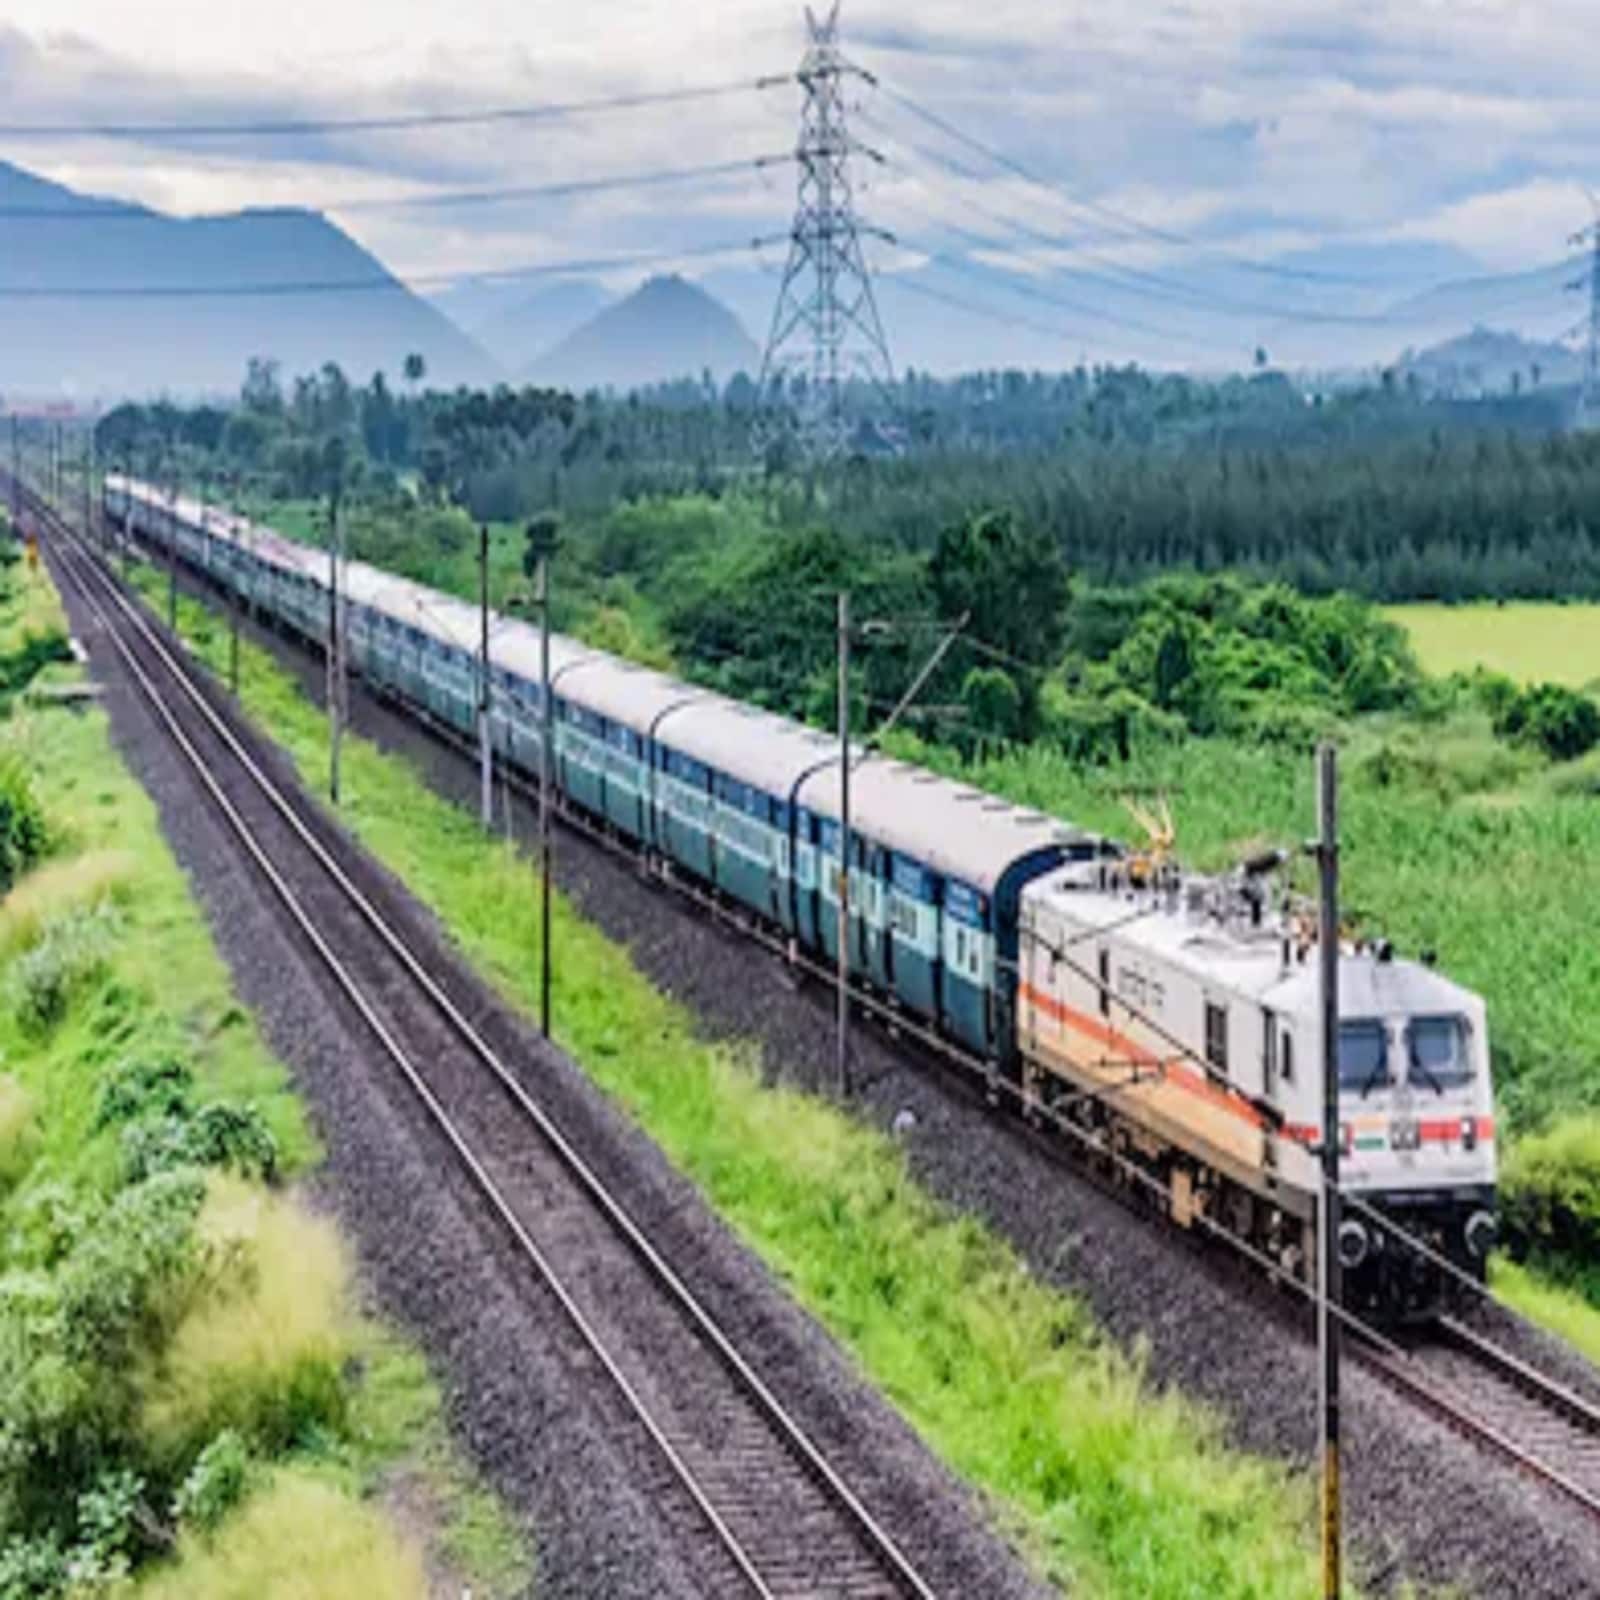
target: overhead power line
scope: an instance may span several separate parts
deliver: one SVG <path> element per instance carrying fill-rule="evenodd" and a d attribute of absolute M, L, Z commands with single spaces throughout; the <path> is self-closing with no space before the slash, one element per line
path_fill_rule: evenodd
<path fill-rule="evenodd" d="M 1125 234 L 1136 234 L 1159 242 L 1210 255 L 1241 270 L 1294 281 L 1369 288 L 1378 286 L 1372 279 L 1254 260 L 1236 255 L 1208 241 L 1157 225 L 1079 194 L 1063 181 L 1042 176 L 1020 161 L 973 136 L 938 113 L 878 79 L 881 92 L 912 115 L 1005 170 L 1038 187 L 1056 192 L 1077 208 L 1099 217 Z"/>
<path fill-rule="evenodd" d="M 1096 285 L 1154 302 L 1221 313 L 1235 319 L 1269 319 L 1275 322 L 1308 326 L 1407 329 L 1415 326 L 1414 318 L 1391 311 L 1337 310 L 1244 298 L 1101 256 L 1070 235 L 1050 232 L 1030 222 L 1007 215 L 969 191 L 944 190 L 966 211 L 976 213 L 1041 249 L 1078 258 L 1060 266 L 1075 284 Z M 912 139 L 903 143 L 929 165 L 975 186 L 985 181 L 980 173 Z M 909 204 L 950 232 L 984 248 L 1017 250 L 1018 243 L 984 237 L 898 195 L 897 202 Z M 1512 286 L 1509 292 L 1483 304 L 1498 310 L 1546 297 L 1540 291 L 1529 292 L 1525 286 Z M 891 154 L 885 161 L 892 169 L 937 183 L 939 179 Z M 1028 179 L 1037 187 L 1050 187 L 1044 179 Z M 1192 335 L 1172 332 L 1169 337 L 1192 340 Z M 1119 320 L 1113 312 L 1099 312 L 1107 320 Z M 1141 326 L 1123 316 L 1125 325 Z M 1079 265 L 1080 260 L 1094 263 L 1094 267 Z"/>
<path fill-rule="evenodd" d="M 602 112 L 684 103 L 767 89 L 795 81 L 789 72 L 712 84 L 601 97 L 580 101 L 540 103 L 517 106 L 408 113 L 381 116 L 196 123 L 0 123 L 0 139 L 99 139 L 269 138 L 345 133 L 378 133 L 554 120 Z"/>
<path fill-rule="evenodd" d="M 198 300 L 335 295 L 396 292 L 469 283 L 513 282 L 541 277 L 616 271 L 674 261 L 744 253 L 787 241 L 785 235 L 773 235 L 658 251 L 572 259 L 503 268 L 420 275 L 406 279 L 376 274 L 366 278 L 287 280 L 208 285 L 156 284 L 102 285 L 0 285 L 0 300 L 70 301 L 161 300 Z"/>
<path fill-rule="evenodd" d="M 542 184 L 314 200 L 294 207 L 298 210 L 350 214 L 419 209 L 469 207 L 651 187 L 761 170 L 793 161 L 792 153 L 777 153 L 748 158 L 604 177 L 558 181 Z M 118 220 L 157 222 L 224 220 L 236 213 L 203 213 L 181 218 L 135 203 L 71 207 L 0 205 L 0 220 L 43 220 L 73 223 Z"/>

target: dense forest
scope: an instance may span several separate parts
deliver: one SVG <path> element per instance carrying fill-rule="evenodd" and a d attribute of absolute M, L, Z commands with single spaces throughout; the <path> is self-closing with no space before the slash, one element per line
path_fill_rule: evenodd
<path fill-rule="evenodd" d="M 944 531 L 985 513 L 1001 513 L 1053 548 L 1073 572 L 1095 583 L 1126 583 L 1174 568 L 1282 579 L 1307 592 L 1349 591 L 1384 600 L 1600 595 L 1600 434 L 1570 432 L 1571 393 L 1549 388 L 1470 402 L 1434 397 L 1412 382 L 1330 394 L 1308 391 L 1273 371 L 1217 382 L 1117 368 L 1047 376 L 1006 371 L 944 381 L 908 374 L 896 427 L 860 426 L 852 449 L 824 464 L 804 464 L 789 437 L 759 416 L 749 381 L 683 383 L 621 398 L 537 390 L 423 392 L 414 377 L 399 391 L 380 374 L 361 387 L 332 365 L 286 385 L 271 363 L 255 362 L 233 407 L 123 406 L 100 421 L 101 458 L 151 474 L 230 475 L 284 499 L 325 493 L 329 440 L 348 440 L 353 496 L 390 502 L 403 484 L 497 522 L 554 510 L 581 528 L 626 505 L 668 502 L 687 495 L 740 501 L 763 527 L 788 535 L 825 527 L 872 565 L 901 553 L 926 560 Z"/>

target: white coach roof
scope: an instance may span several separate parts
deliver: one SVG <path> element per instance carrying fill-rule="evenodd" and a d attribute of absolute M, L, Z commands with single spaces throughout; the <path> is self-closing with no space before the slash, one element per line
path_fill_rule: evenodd
<path fill-rule="evenodd" d="M 876 841 L 947 876 L 955 877 L 989 894 L 1015 861 L 1041 848 L 1083 841 L 1086 835 L 1042 813 L 1017 806 L 998 797 L 898 760 L 872 756 L 851 767 L 852 822 Z M 836 820 L 840 813 L 840 774 L 836 763 L 806 780 L 799 801 L 820 815 Z"/>

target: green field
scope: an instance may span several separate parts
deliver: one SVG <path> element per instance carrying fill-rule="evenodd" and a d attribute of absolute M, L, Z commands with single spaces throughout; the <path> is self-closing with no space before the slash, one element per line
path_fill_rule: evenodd
<path fill-rule="evenodd" d="M 1554 682 L 1578 689 L 1600 680 L 1600 604 L 1515 603 L 1462 605 L 1410 604 L 1383 608 L 1387 616 L 1407 629 L 1422 665 L 1432 674 L 1441 675 L 1482 667 L 1508 675 L 1519 682 Z"/>

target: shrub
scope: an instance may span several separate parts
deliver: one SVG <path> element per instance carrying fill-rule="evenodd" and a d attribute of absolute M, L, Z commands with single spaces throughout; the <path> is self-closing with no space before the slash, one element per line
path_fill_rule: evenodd
<path fill-rule="evenodd" d="M 118 1062 L 105 1077 L 101 1090 L 94 1125 L 97 1130 L 119 1123 L 129 1122 L 147 1114 L 163 1116 L 186 1112 L 193 1074 L 185 1063 L 173 1056 L 154 1059 L 132 1058 Z"/>
<path fill-rule="evenodd" d="M 1600 1259 L 1600 1115 L 1589 1114 L 1558 1123 L 1546 1132 L 1521 1138 L 1513 1146 L 1500 1174 L 1501 1217 L 1505 1243 L 1515 1259 L 1544 1254 L 1593 1263 Z"/>
<path fill-rule="evenodd" d="M 1581 756 L 1600 743 L 1600 708 L 1585 695 L 1557 684 L 1540 684 L 1520 691 L 1495 718 L 1495 731 L 1506 739 L 1539 747 L 1553 760 L 1568 761 Z"/>
<path fill-rule="evenodd" d="M 0 757 L 0 896 L 44 854 L 48 836 L 43 811 L 34 793 L 27 769 L 15 756 Z"/>
<path fill-rule="evenodd" d="M 244 1442 L 236 1432 L 228 1428 L 222 1432 L 202 1451 L 177 1491 L 173 1505 L 173 1519 L 183 1526 L 211 1531 L 244 1496 L 249 1477 L 250 1461 Z"/>
<path fill-rule="evenodd" d="M 193 1230 L 205 1190 L 193 1175 L 163 1176 L 129 1190 L 83 1223 L 82 1231 L 51 1269 L 14 1270 L 0 1277 L 0 1524 L 32 1536 L 68 1535 L 71 1507 L 86 1495 L 80 1515 L 104 1548 L 120 1491 L 118 1482 L 100 1481 L 106 1462 L 124 1459 L 137 1413 L 136 1370 L 165 1345 L 202 1278 Z"/>
<path fill-rule="evenodd" d="M 154 1173 L 192 1167 L 223 1169 L 271 1181 L 277 1174 L 278 1151 L 276 1139 L 256 1108 L 214 1101 L 191 1113 L 181 1108 L 154 1121 L 137 1121 L 126 1128 L 123 1138 L 125 1168 L 130 1181 L 138 1181 Z"/>
<path fill-rule="evenodd" d="M 68 1577 L 67 1560 L 58 1543 L 51 1539 L 32 1539 L 14 1538 L 0 1548 L 0 1600 L 47 1600 L 65 1588 Z"/>
<path fill-rule="evenodd" d="M 120 918 L 108 902 L 89 910 L 74 912 L 49 924 L 36 944 L 13 962 L 7 984 L 8 1000 L 24 1029 L 34 1033 L 46 1033 L 64 1019 L 75 997 L 103 972 Z"/>

